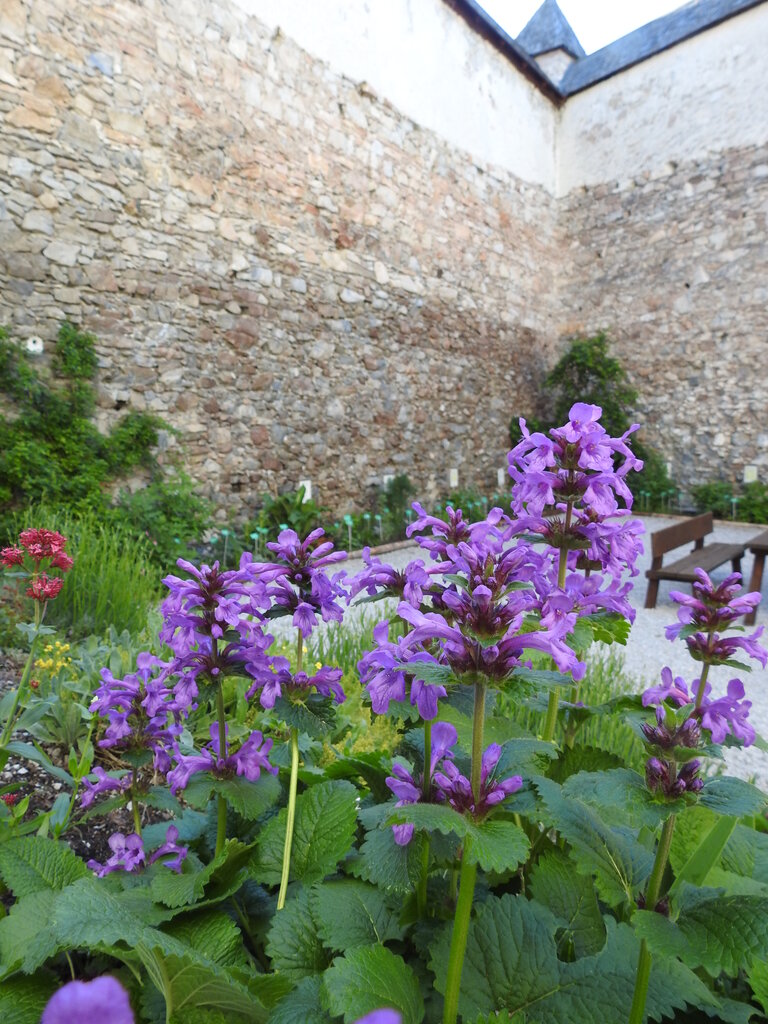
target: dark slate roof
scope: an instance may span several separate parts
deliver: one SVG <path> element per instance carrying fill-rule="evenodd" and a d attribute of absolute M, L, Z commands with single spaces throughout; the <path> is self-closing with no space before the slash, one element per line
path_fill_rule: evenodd
<path fill-rule="evenodd" d="M 575 58 L 585 57 L 585 53 L 574 32 L 558 5 L 557 0 L 545 0 L 516 38 L 516 42 L 533 57 L 555 50 L 562 49 Z"/>
<path fill-rule="evenodd" d="M 643 26 L 603 48 L 571 64 L 558 85 L 564 97 L 583 90 L 732 17 L 762 3 L 767 0 L 694 0 L 684 6 Z"/>

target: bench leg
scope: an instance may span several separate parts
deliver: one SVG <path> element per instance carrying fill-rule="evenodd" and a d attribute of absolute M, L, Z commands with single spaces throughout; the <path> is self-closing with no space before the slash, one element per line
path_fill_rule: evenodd
<path fill-rule="evenodd" d="M 757 552 L 755 556 L 752 575 L 749 587 L 749 592 L 760 592 L 762 583 L 763 574 L 765 559 L 765 552 Z M 746 616 L 745 621 L 746 625 L 754 625 L 756 618 L 756 609 Z"/>
<path fill-rule="evenodd" d="M 645 602 L 645 608 L 655 608 L 658 595 L 659 583 L 659 579 L 651 579 L 648 583 Z"/>

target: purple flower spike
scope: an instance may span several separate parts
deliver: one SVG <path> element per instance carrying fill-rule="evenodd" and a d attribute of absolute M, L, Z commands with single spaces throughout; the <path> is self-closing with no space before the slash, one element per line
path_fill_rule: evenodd
<path fill-rule="evenodd" d="M 91 772 L 97 777 L 97 782 L 93 783 L 86 778 L 81 781 L 84 788 L 81 798 L 81 807 L 88 808 L 100 794 L 107 792 L 125 793 L 130 788 L 132 780 L 131 773 L 128 773 L 121 778 L 116 778 L 107 774 L 102 767 L 96 765 Z"/>
<path fill-rule="evenodd" d="M 430 576 L 421 560 L 411 561 L 402 572 L 370 555 L 370 549 L 366 547 L 363 552 L 364 569 L 350 580 L 350 599 L 364 590 L 370 596 L 389 596 L 403 599 L 415 607 L 419 607 L 424 597 L 424 590 L 430 586 L 432 581 Z"/>
<path fill-rule="evenodd" d="M 395 762 L 392 769 L 393 774 L 385 780 L 388 787 L 398 799 L 396 807 L 400 807 L 421 802 L 424 797 L 424 777 L 422 773 L 416 781 L 407 768 Z M 442 762 L 450 761 L 453 756 L 452 748 L 458 740 L 455 728 L 448 723 L 438 722 L 433 725 L 430 764 L 430 780 L 433 780 L 437 766 Z M 392 826 L 396 843 L 401 846 L 406 845 L 411 841 L 415 826 L 407 823 Z M 430 783 L 430 800 L 434 802 L 442 802 L 446 797 Z"/>
<path fill-rule="evenodd" d="M 358 1020 L 355 1024 L 402 1024 L 402 1017 L 397 1011 L 389 1009 L 378 1009 Z"/>
<path fill-rule="evenodd" d="M 182 864 L 188 853 L 188 848 L 177 844 L 179 834 L 177 826 L 171 825 L 167 829 L 165 841 L 149 858 L 148 862 L 149 866 L 161 858 L 167 857 L 171 858 L 163 861 L 164 866 L 178 873 L 182 872 Z"/>
<path fill-rule="evenodd" d="M 451 761 L 444 762 L 442 772 L 438 771 L 434 776 L 434 782 L 451 806 L 460 813 L 468 812 L 477 818 L 483 817 L 495 805 L 502 802 L 510 795 L 518 791 L 522 786 L 522 776 L 513 776 L 500 780 L 494 779 L 493 774 L 501 756 L 502 748 L 497 744 L 491 744 L 483 753 L 481 768 L 481 782 L 479 799 L 476 806 L 470 782 Z"/>
<path fill-rule="evenodd" d="M 117 980 L 107 974 L 89 982 L 75 981 L 68 982 L 53 995 L 42 1012 L 41 1024 L 130 1024 L 136 1024 L 127 993 Z"/>
<path fill-rule="evenodd" d="M 174 745 L 174 755 L 175 765 L 166 777 L 174 796 L 188 785 L 193 775 L 205 770 L 220 778 L 228 778 L 236 774 L 243 775 L 250 781 L 258 780 L 261 769 L 277 775 L 278 769 L 270 764 L 268 755 L 273 743 L 271 738 L 265 740 L 262 733 L 257 730 L 252 733 L 235 754 L 229 754 L 229 747 L 225 739 L 225 750 L 221 752 L 218 731 L 218 722 L 213 722 L 210 727 L 211 741 L 198 753 L 186 755 L 179 750 L 178 745 Z"/>
<path fill-rule="evenodd" d="M 87 865 L 100 877 L 104 877 L 114 871 L 119 870 L 130 872 L 135 871 L 145 863 L 145 853 L 141 837 L 135 833 L 128 836 L 118 832 L 109 837 L 108 844 L 114 854 L 102 865 L 94 860 L 88 860 Z"/>
<path fill-rule="evenodd" d="M 436 718 L 438 711 L 438 698 L 446 695 L 446 689 L 440 684 L 429 684 L 418 677 L 420 666 L 438 664 L 434 656 L 423 650 L 413 650 L 410 644 L 410 638 L 399 638 L 396 643 L 389 641 L 389 623 L 385 619 L 374 628 L 375 647 L 364 655 L 358 665 L 361 680 L 368 690 L 374 712 L 378 714 L 386 713 L 392 700 L 403 701 L 409 693 L 411 704 L 417 708 L 421 717 L 428 721 Z M 401 603 L 400 608 L 412 606 Z M 410 679 L 410 694 L 407 680 Z"/>
<path fill-rule="evenodd" d="M 734 678 L 729 681 L 726 695 L 711 701 L 708 696 L 712 688 L 707 683 L 701 709 L 701 726 L 710 730 L 713 743 L 723 743 L 729 733 L 740 739 L 745 747 L 753 744 L 756 736 L 755 731 L 748 721 L 749 713 L 752 705 L 750 701 L 743 700 L 745 693 L 744 686 L 741 680 Z"/>

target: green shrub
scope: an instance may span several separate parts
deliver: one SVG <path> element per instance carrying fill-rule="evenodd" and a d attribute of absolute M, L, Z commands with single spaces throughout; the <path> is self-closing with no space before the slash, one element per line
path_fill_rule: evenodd
<path fill-rule="evenodd" d="M 158 477 L 135 492 L 121 491 L 117 505 L 111 512 L 111 518 L 135 536 L 145 538 L 149 555 L 156 564 L 166 569 L 171 569 L 179 557 L 194 557 L 193 546 L 199 543 L 210 526 L 211 505 L 197 493 L 193 481 L 183 473 L 179 472 L 167 478 Z"/>
<path fill-rule="evenodd" d="M 739 487 L 722 480 L 710 481 L 692 488 L 692 492 L 696 509 L 700 512 L 712 511 L 717 518 L 726 519 L 737 519 L 741 521 L 762 524 L 768 523 L 768 488 L 765 483 L 754 481 Z"/>
<path fill-rule="evenodd" d="M 712 511 L 717 518 L 732 518 L 732 497 L 733 489 L 732 485 L 724 481 L 713 481 L 692 487 L 693 501 L 698 512 Z"/>
<path fill-rule="evenodd" d="M 0 526 L 7 523 L 15 511 L 40 501 L 56 507 L 105 509 L 107 502 L 105 492 L 107 485 L 138 465 L 154 465 L 153 453 L 162 421 L 155 417 L 133 412 L 120 421 L 107 436 L 101 434 L 91 420 L 96 395 L 92 381 L 97 365 L 93 336 L 65 322 L 58 333 L 50 371 L 34 366 L 25 350 L 9 341 L 7 331 L 0 331 L 0 389 L 9 408 L 0 418 Z"/>

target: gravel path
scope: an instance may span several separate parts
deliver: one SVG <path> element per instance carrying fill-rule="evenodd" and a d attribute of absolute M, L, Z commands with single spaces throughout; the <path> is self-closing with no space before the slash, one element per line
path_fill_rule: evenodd
<path fill-rule="evenodd" d="M 676 620 L 677 607 L 668 595 L 672 589 L 688 589 L 678 584 L 661 582 L 656 609 L 643 609 L 646 587 L 645 570 L 650 567 L 650 544 L 646 543 L 646 553 L 639 561 L 640 574 L 635 578 L 632 602 L 637 614 L 624 655 L 626 675 L 638 681 L 638 689 L 658 680 L 662 667 L 669 665 L 675 675 L 680 675 L 690 681 L 697 676 L 696 665 L 688 655 L 683 642 L 670 643 L 664 636 L 664 626 Z M 751 673 L 740 673 L 726 667 L 711 669 L 710 678 L 715 692 L 723 692 L 732 675 L 741 674 L 748 697 L 753 703 L 751 720 L 758 733 L 768 740 L 768 669 L 763 670 L 757 662 L 750 662 L 754 667 Z M 768 754 L 754 747 L 744 750 L 728 751 L 728 770 L 745 778 L 752 779 L 768 790 Z M 757 525 L 716 521 L 712 540 L 745 544 L 765 528 Z M 406 547 L 380 556 L 384 561 L 400 568 L 424 553 L 416 547 Z M 640 518 L 648 534 L 680 520 L 672 517 L 649 516 Z M 768 624 L 768 572 L 762 587 L 763 603 L 758 609 L 756 626 L 749 631 Z M 751 577 L 753 556 L 748 553 L 741 563 L 746 587 Z M 729 563 L 710 574 L 714 580 L 722 580 L 731 571 Z M 343 565 L 350 574 L 357 573 L 363 562 L 351 560 Z M 667 559 L 671 562 L 675 556 L 669 555 Z"/>

